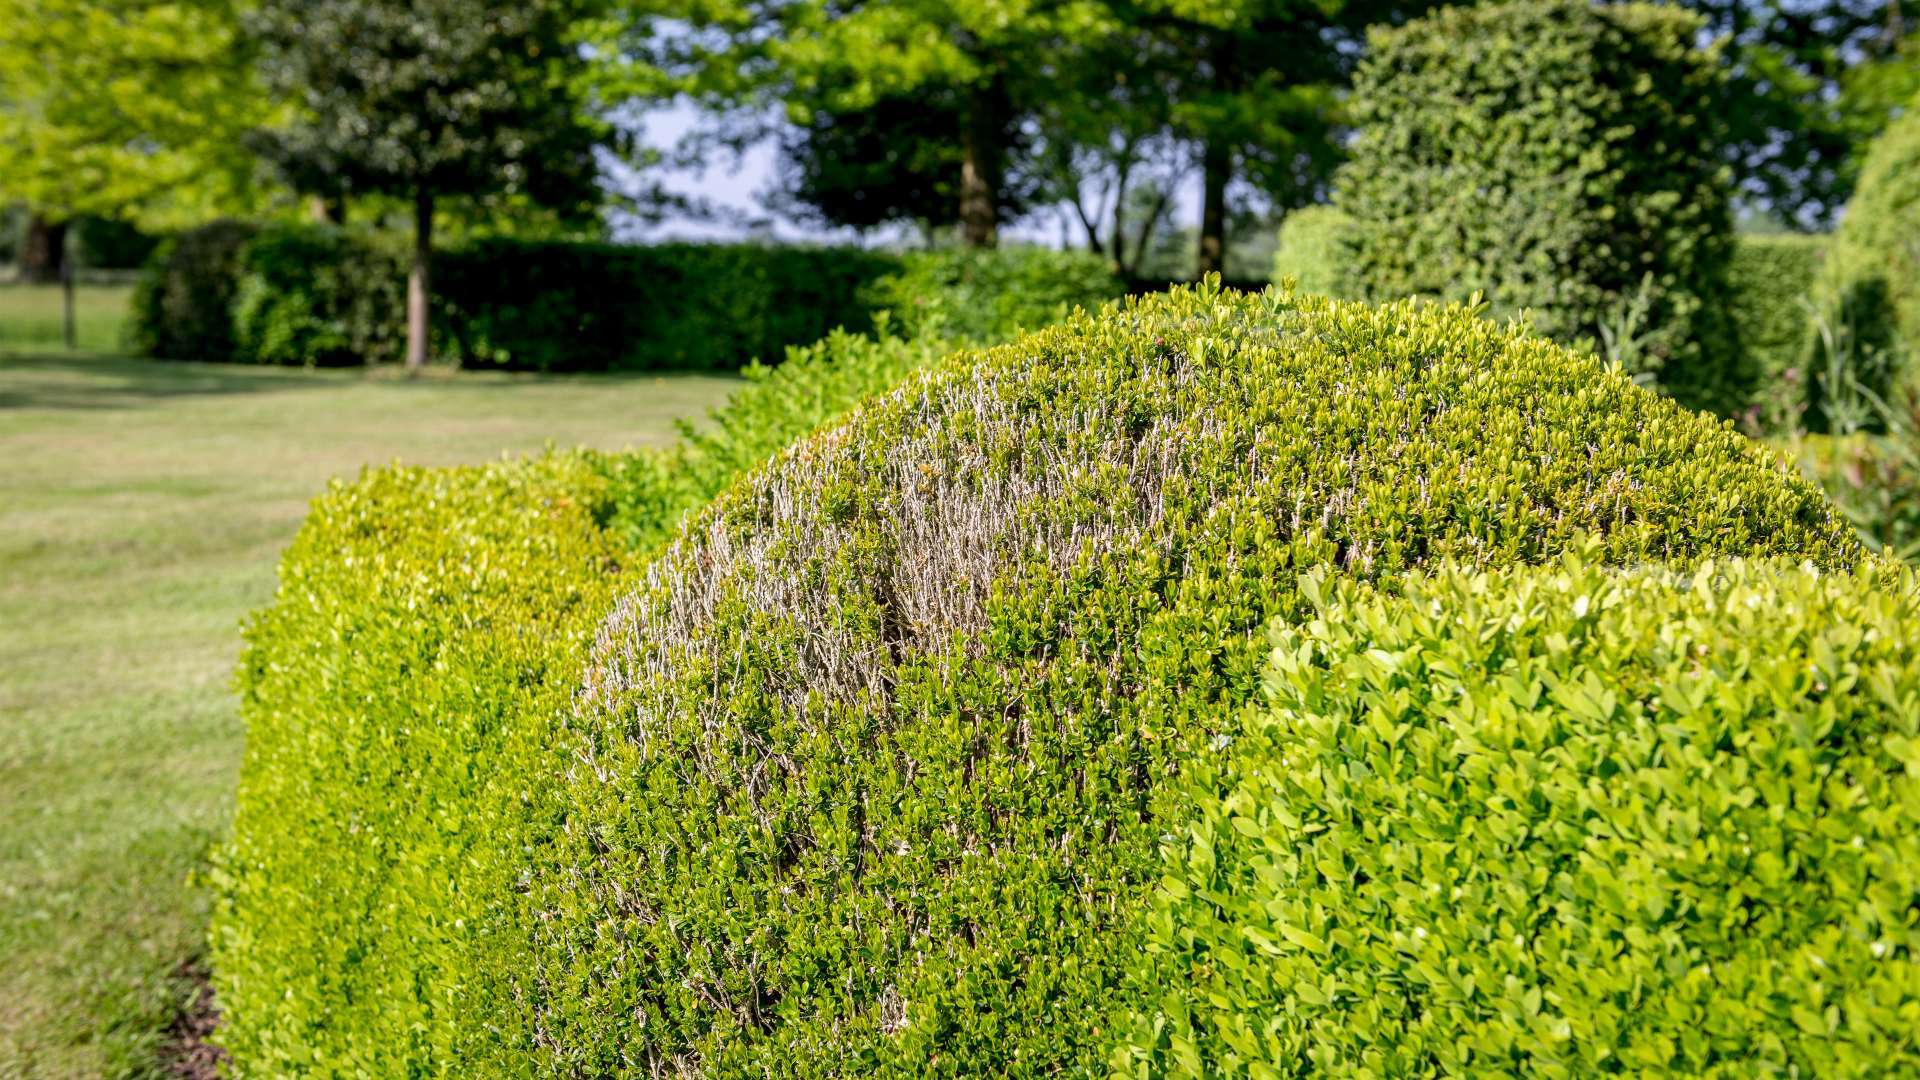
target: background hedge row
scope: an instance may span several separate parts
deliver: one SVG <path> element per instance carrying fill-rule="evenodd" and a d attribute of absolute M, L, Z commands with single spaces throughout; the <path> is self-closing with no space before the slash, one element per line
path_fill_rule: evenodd
<path fill-rule="evenodd" d="M 440 357 L 470 367 L 544 371 L 735 370 L 755 360 L 778 364 L 789 347 L 808 345 L 837 329 L 868 333 L 883 310 L 910 333 L 938 322 L 950 336 L 983 341 L 1051 321 L 1072 305 L 1096 305 L 1119 295 L 1123 287 L 1101 260 L 1090 255 L 1031 249 L 889 253 L 849 248 L 679 244 L 640 246 L 487 240 L 436 256 L 434 318 Z M 142 355 L 161 358 L 313 366 L 391 362 L 403 353 L 406 253 L 397 237 L 319 226 L 247 227 L 225 222 L 187 233 L 165 244 L 146 268 L 132 301 L 131 344 Z"/>

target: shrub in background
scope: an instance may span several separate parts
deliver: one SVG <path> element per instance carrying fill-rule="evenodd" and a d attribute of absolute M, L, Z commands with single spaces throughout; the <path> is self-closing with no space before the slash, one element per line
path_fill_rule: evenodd
<path fill-rule="evenodd" d="M 1593 530 L 1609 563 L 1753 550 L 1845 563 L 1858 549 L 1815 490 L 1754 444 L 1564 349 L 1462 310 L 1401 303 L 1377 309 L 1276 293 L 1247 297 L 1184 289 L 1069 322 L 923 374 L 742 480 L 689 522 L 603 629 L 581 698 L 507 770 L 531 796 L 518 911 L 502 919 L 525 939 L 499 955 L 515 992 L 492 1022 L 521 1034 L 554 1074 L 1033 1075 L 1104 1068 L 1130 1014 L 1160 992 L 1129 985 L 1160 832 L 1189 818 L 1170 779 L 1232 739 L 1259 678 L 1265 622 L 1300 612 L 1299 572 L 1325 568 L 1372 581 L 1438 557 L 1501 565 L 1541 558 Z"/>
<path fill-rule="evenodd" d="M 1650 376 L 1688 405 L 1733 412 L 1749 401 L 1754 382 L 1723 321 L 1730 236 L 1729 195 L 1717 125 L 1723 78 L 1715 56 L 1696 47 L 1704 24 L 1691 12 L 1645 4 L 1593 5 L 1581 0 L 1521 0 L 1511 3 L 1444 9 L 1398 28 L 1375 30 L 1350 102 L 1358 130 L 1349 160 L 1336 179 L 1336 203 L 1353 221 L 1355 287 L 1371 298 L 1429 295 L 1458 299 L 1483 291 L 1497 315 L 1531 310 L 1537 329 L 1561 341 L 1620 339 L 1616 352 L 1632 373 Z"/>
<path fill-rule="evenodd" d="M 1291 211 L 1281 222 L 1272 273 L 1275 282 L 1290 276 L 1296 280 L 1300 291 L 1334 297 L 1347 297 L 1353 294 L 1353 223 L 1344 212 L 1331 205 L 1313 205 Z"/>
<path fill-rule="evenodd" d="M 1057 321 L 1076 308 L 1093 309 L 1124 294 L 1125 286 L 1105 259 L 1086 251 L 1062 251 L 1033 247 L 1011 247 L 985 251 L 957 248 L 907 252 L 900 256 L 901 268 L 876 282 L 865 295 L 872 309 L 890 311 L 894 324 L 911 337 L 933 324 L 946 334 L 968 342 L 998 342 Z"/>
<path fill-rule="evenodd" d="M 1857 184 L 1837 234 L 1834 255 L 1835 278 L 1841 288 L 1862 295 L 1865 303 L 1883 303 L 1890 312 L 1893 328 L 1908 349 L 1920 348 L 1920 99 L 1870 145 Z"/>
<path fill-rule="evenodd" d="M 1122 285 L 1100 259 L 1084 253 L 1030 249 L 888 253 L 846 248 L 681 244 L 639 246 L 488 240 L 442 253 L 436 260 L 435 351 L 462 366 L 544 371 L 736 370 L 757 360 L 769 364 L 837 329 L 863 335 L 886 310 L 892 327 L 912 338 L 938 332 L 980 343 L 1051 322 L 1075 306 L 1094 306 L 1121 295 Z M 161 249 L 146 271 L 132 317 L 136 349 L 145 355 L 274 364 L 325 365 L 390 362 L 404 350 L 404 257 L 395 241 L 376 234 L 301 224 L 254 230 L 230 226 L 198 231 Z"/>
<path fill-rule="evenodd" d="M 1158 1076 L 1270 1076 L 1320 1070 L 1378 1075 L 1910 1075 L 1920 1070 L 1920 927 L 1920 599 L 1911 573 L 1828 574 L 1782 564 L 1732 562 L 1691 572 L 1620 573 L 1576 559 L 1504 576 L 1455 569 L 1406 581 L 1403 595 L 1381 595 L 1329 577 L 1314 591 L 1316 611 L 1275 629 L 1266 701 L 1223 757 L 1196 759 L 1187 781 L 1195 813 L 1164 850 L 1153 915 L 1151 984 L 1166 993 L 1141 1020 L 1123 1067 Z"/>
<path fill-rule="evenodd" d="M 1757 380 L 1755 397 L 1751 404 L 1770 428 L 1797 423 L 1809 405 L 1808 388 L 1811 380 L 1812 314 L 1819 301 L 1822 266 L 1831 238 L 1823 236 L 1778 234 L 1738 236 L 1729 267 L 1729 314 L 1739 347 L 1746 352 Z"/>
<path fill-rule="evenodd" d="M 240 261 L 240 278 L 234 293 L 232 314 L 235 355 L 254 363 L 301 366 L 341 366 L 398 361 L 404 353 L 405 329 L 399 314 L 405 311 L 407 251 L 391 237 L 330 227 L 281 225 L 265 228 L 248 243 Z"/>
<path fill-rule="evenodd" d="M 161 359 L 222 362 L 240 359 L 236 352 L 232 312 L 238 290 L 246 246 L 258 230 L 252 225 L 221 220 L 190 230 L 161 243 L 145 266 L 130 298 L 126 332 L 130 349 L 138 355 Z"/>

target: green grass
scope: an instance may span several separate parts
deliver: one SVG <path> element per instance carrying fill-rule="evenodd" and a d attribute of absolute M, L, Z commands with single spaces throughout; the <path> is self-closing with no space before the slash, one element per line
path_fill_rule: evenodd
<path fill-rule="evenodd" d="M 49 349 L 63 345 L 63 308 L 60 288 L 56 285 L 34 285 L 0 284 L 0 350 Z M 75 293 L 75 320 L 77 344 L 82 350 L 107 353 L 119 348 L 131 285 L 77 285 Z"/>
<path fill-rule="evenodd" d="M 243 735 L 229 687 L 242 617 L 272 595 L 276 557 L 324 481 L 377 462 L 455 463 L 535 450 L 548 441 L 613 448 L 667 441 L 674 418 L 700 413 L 733 384 L 716 377 L 546 378 L 467 374 L 408 381 L 364 374 L 145 362 L 44 352 L 0 357 L 0 710 L 0 1077 L 53 1077 L 148 1074 L 183 991 L 172 973 L 202 947 L 208 893 L 194 881 L 209 845 L 226 826 Z M 20 324 L 0 311 L 0 342 L 19 340 Z M 19 292 L 0 289 L 0 305 L 16 303 Z"/>

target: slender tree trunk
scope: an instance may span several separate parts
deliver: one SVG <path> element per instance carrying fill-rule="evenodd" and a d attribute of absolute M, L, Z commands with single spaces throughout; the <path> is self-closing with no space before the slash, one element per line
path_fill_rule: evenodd
<path fill-rule="evenodd" d="M 1203 202 L 1198 254 L 1198 273 L 1202 275 L 1224 272 L 1226 249 L 1226 189 L 1231 178 L 1232 162 L 1230 149 L 1223 140 L 1210 139 L 1203 150 Z"/>
<path fill-rule="evenodd" d="M 998 200 L 1001 179 L 999 169 L 1001 152 L 1000 93 L 996 80 L 975 87 L 971 92 L 965 122 L 959 213 L 963 242 L 970 248 L 991 248 L 997 244 Z"/>
<path fill-rule="evenodd" d="M 61 280 L 62 268 L 66 260 L 66 240 L 69 227 L 66 221 L 53 221 L 33 213 L 28 221 L 19 260 L 20 279 L 29 283 L 48 284 Z"/>
<path fill-rule="evenodd" d="M 415 195 L 415 238 L 408 284 L 406 364 L 409 376 L 418 376 L 427 364 L 430 353 L 430 316 L 433 195 L 421 189 Z"/>
<path fill-rule="evenodd" d="M 72 260 L 63 253 L 60 262 L 60 277 L 62 289 L 63 321 L 63 339 L 65 347 L 69 350 L 77 349 L 77 329 L 74 272 Z"/>

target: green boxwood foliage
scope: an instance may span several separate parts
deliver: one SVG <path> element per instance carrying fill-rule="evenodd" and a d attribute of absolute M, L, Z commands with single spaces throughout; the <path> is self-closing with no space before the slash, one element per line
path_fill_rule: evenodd
<path fill-rule="evenodd" d="M 1378 308 L 1272 293 L 1242 298 L 1203 287 L 1138 301 L 939 366 L 749 475 L 689 522 L 603 628 L 580 698 L 512 769 L 532 801 L 507 981 L 544 1070 L 563 1075 L 1034 1075 L 1102 1069 L 1134 1011 L 1160 991 L 1129 984 L 1161 831 L 1190 817 L 1169 779 L 1231 739 L 1259 682 L 1264 625 L 1303 610 L 1302 570 L 1378 580 L 1439 557 L 1497 566 L 1541 558 L 1592 532 L 1607 563 L 1755 551 L 1847 563 L 1859 550 L 1817 492 L 1764 450 L 1581 356 L 1466 310 L 1405 302 Z"/>
<path fill-rule="evenodd" d="M 1769 418 L 1790 421 L 1806 411 L 1811 376 L 1809 368 L 1813 312 L 1818 306 L 1822 277 L 1822 264 L 1832 239 L 1821 235 L 1741 235 L 1735 244 L 1729 270 L 1729 311 L 1735 335 L 1758 379 L 1754 404 Z"/>
<path fill-rule="evenodd" d="M 1312 615 L 1275 629 L 1266 703 L 1223 756 L 1197 759 L 1186 781 L 1195 814 L 1165 847 L 1148 955 L 1163 994 L 1137 1026 L 1127 1070 L 1166 1076 L 1429 1075 L 1893 1076 L 1920 1073 L 1920 927 L 1920 601 L 1911 572 L 1832 574 L 1767 562 L 1699 566 L 1691 574 L 1619 573 L 1573 557 L 1554 567 L 1500 575 L 1453 569 L 1408 580 L 1397 596 L 1317 577 Z"/>
<path fill-rule="evenodd" d="M 618 577 L 620 547 L 595 521 L 607 508 L 604 464 L 592 456 L 571 454 L 475 468 L 373 470 L 322 495 L 283 560 L 275 603 L 251 621 L 239 680 L 248 734 L 232 847 L 220 861 L 211 954 L 223 1019 L 217 1036 L 244 1075 L 400 1076 L 409 1067 L 443 1075 L 483 1036 L 456 1021 L 495 1008 L 505 990 L 484 979 L 487 918 L 513 886 L 518 819 L 501 812 L 528 779 L 511 765 L 516 733 L 532 718 L 564 709 Z"/>
<path fill-rule="evenodd" d="M 1296 280 L 1300 291 L 1334 297 L 1350 297 L 1355 291 L 1352 266 L 1354 261 L 1353 223 L 1345 213 L 1333 206 L 1322 204 L 1299 208 L 1289 213 L 1280 225 L 1272 278 L 1277 282 L 1290 276 Z"/>
<path fill-rule="evenodd" d="M 937 327 L 941 333 L 972 343 L 996 343 L 1057 321 L 1076 308 L 1092 309 L 1121 296 L 1126 288 L 1104 259 L 1086 251 L 1059 251 L 1034 247 L 1010 247 L 986 251 L 952 248 L 907 252 L 901 256 L 901 269 L 878 280 L 866 293 L 867 303 L 876 310 L 889 310 L 895 325 L 910 336 Z"/>
<path fill-rule="evenodd" d="M 254 363 L 295 366 L 347 366 L 398 361 L 403 354 L 404 330 L 399 321 L 405 310 L 406 251 L 396 238 L 336 228 L 280 225 L 264 229 L 244 248 L 231 311 L 234 355 Z"/>
<path fill-rule="evenodd" d="M 1429 295 L 1458 299 L 1481 290 L 1497 315 L 1531 310 L 1537 329 L 1561 341 L 1603 340 L 1605 330 L 1627 328 L 1618 357 L 1635 373 L 1650 375 L 1688 405 L 1732 411 L 1747 403 L 1752 381 L 1720 318 L 1731 235 L 1728 188 L 1717 129 L 1723 80 L 1715 56 L 1695 47 L 1703 33 L 1700 17 L 1676 8 L 1643 4 L 1594 5 L 1583 0 L 1520 0 L 1508 3 L 1444 9 L 1398 28 L 1376 30 L 1351 98 L 1357 132 L 1350 159 L 1336 178 L 1336 203 L 1354 222 L 1356 286 L 1371 298 Z M 1631 318 L 1644 287 L 1648 303 L 1642 319 Z"/>
<path fill-rule="evenodd" d="M 735 370 L 757 359 L 776 364 L 787 348 L 813 342 L 837 328 L 863 334 L 874 327 L 862 290 L 898 265 L 894 256 L 852 248 L 755 245 L 673 244 L 646 246 L 526 242 L 498 240 L 455 252 L 442 261 L 437 287 L 442 293 L 448 339 L 442 347 L 464 365 L 547 371 L 582 370 Z"/>
<path fill-rule="evenodd" d="M 1859 179 L 1836 238 L 1835 265 L 1838 281 L 1865 305 L 1883 304 L 1890 308 L 1897 333 L 1909 350 L 1920 349 L 1920 98 L 1869 146 Z"/>
<path fill-rule="evenodd" d="M 711 412 L 703 426 L 683 424 L 681 441 L 663 450 L 644 450 L 617 458 L 611 495 L 614 507 L 609 525 L 635 550 L 650 550 L 672 535 L 687 513 L 702 506 L 739 475 L 759 465 L 797 439 L 847 411 L 855 402 L 899 384 L 909 373 L 929 365 L 954 348 L 930 323 L 912 338 L 895 337 L 883 311 L 877 336 L 863 336 L 837 331 L 813 345 L 788 350 L 786 361 L 773 369 L 756 363 L 743 371 L 748 384 L 732 394 L 724 406 Z"/>
<path fill-rule="evenodd" d="M 212 958 L 224 1016 L 219 1037 L 245 1075 L 458 1075 L 489 1059 L 489 1074 L 523 1073 L 493 1056 L 527 1038 L 500 973 L 521 962 L 502 920 L 521 869 L 530 749 L 516 740 L 545 737 L 579 681 L 588 635 L 612 607 L 622 565 L 745 468 L 935 356 L 934 340 L 872 340 L 837 334 L 772 371 L 760 370 L 688 445 L 664 453 L 566 454 L 475 469 L 376 469 L 321 496 L 282 562 L 276 601 L 252 621 L 239 681 L 249 737 L 233 845 L 221 861 Z"/>
<path fill-rule="evenodd" d="M 137 355 L 159 359 L 222 362 L 237 358 L 232 313 L 243 269 L 245 249 L 256 233 L 254 225 L 219 220 L 162 241 L 142 270 L 131 296 L 126 331 L 128 347 Z"/>

